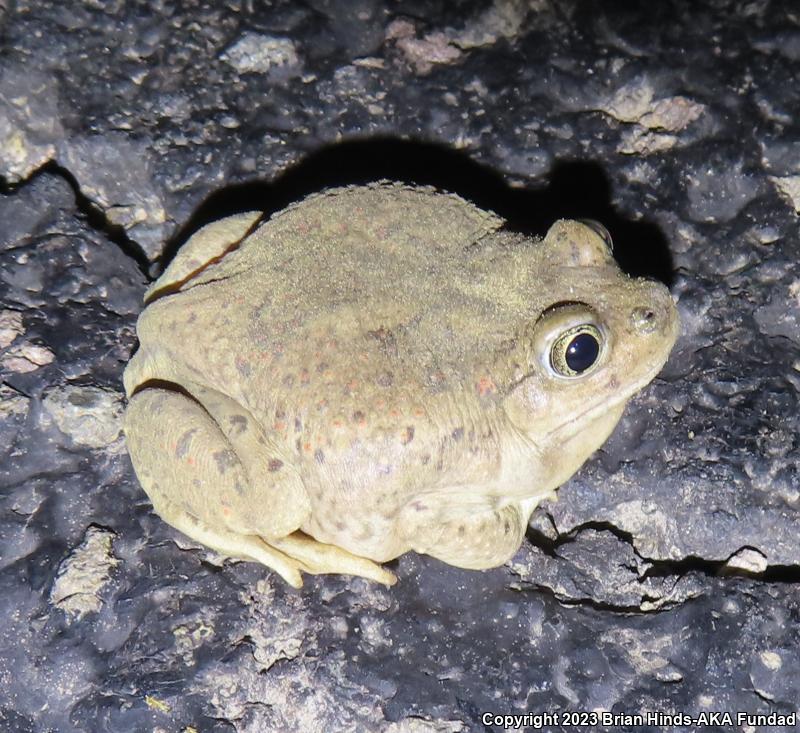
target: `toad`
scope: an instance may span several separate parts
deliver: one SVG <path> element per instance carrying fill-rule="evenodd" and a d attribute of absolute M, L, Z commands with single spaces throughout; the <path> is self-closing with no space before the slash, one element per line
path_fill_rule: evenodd
<path fill-rule="evenodd" d="M 504 564 L 521 546 L 532 510 L 575 472 L 612 432 L 630 398 L 655 378 L 669 354 L 680 328 L 676 309 L 665 285 L 624 275 L 613 260 L 608 232 L 594 222 L 559 220 L 541 240 L 507 230 L 502 219 L 459 198 L 433 189 L 385 183 L 328 190 L 307 198 L 262 222 L 259 211 L 236 215 L 208 225 L 192 237 L 146 294 L 146 306 L 137 324 L 140 347 L 125 370 L 125 435 L 135 470 L 158 515 L 181 532 L 224 555 L 263 563 L 297 587 L 304 573 L 349 573 L 391 585 L 396 577 L 380 564 L 409 551 L 426 553 L 458 567 L 480 569 Z"/>

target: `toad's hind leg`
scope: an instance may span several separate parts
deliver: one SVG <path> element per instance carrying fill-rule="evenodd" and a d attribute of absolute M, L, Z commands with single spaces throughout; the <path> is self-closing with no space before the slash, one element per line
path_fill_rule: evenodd
<path fill-rule="evenodd" d="M 353 554 L 337 546 L 322 543 L 300 531 L 289 536 L 271 541 L 274 546 L 300 562 L 304 570 L 312 574 L 338 573 L 363 577 L 391 586 L 396 582 L 396 576 L 376 562 Z"/>
<path fill-rule="evenodd" d="M 275 510 L 271 503 L 290 503 L 291 492 L 271 481 L 262 481 L 260 496 L 254 496 L 249 477 L 228 437 L 221 430 L 209 412 L 195 400 L 179 392 L 158 388 L 146 388 L 131 397 L 125 416 L 126 443 L 137 475 L 157 514 L 165 521 L 193 539 L 227 556 L 260 562 L 278 572 L 287 582 L 296 587 L 301 586 L 301 564 L 262 539 L 241 517 L 246 513 L 264 516 L 263 524 L 275 529 L 291 532 L 303 518 Z M 254 510 L 260 502 L 260 513 Z"/>
<path fill-rule="evenodd" d="M 219 528 L 210 527 L 178 506 L 162 499 L 157 507 L 154 500 L 154 507 L 161 518 L 187 536 L 225 556 L 258 562 L 277 572 L 287 583 L 296 588 L 303 587 L 299 563 L 275 549 L 255 535 L 243 535 Z"/>
<path fill-rule="evenodd" d="M 139 480 L 152 502 L 156 514 L 183 533 L 226 556 L 259 562 L 273 569 L 295 588 L 302 585 L 300 572 L 357 574 L 390 585 L 395 577 L 375 563 L 334 546 L 323 544 L 296 530 L 309 514 L 308 500 L 302 484 L 277 455 L 255 420 L 243 407 L 218 392 L 192 385 L 191 395 L 160 387 L 148 387 L 133 395 L 125 415 L 126 442 Z"/>

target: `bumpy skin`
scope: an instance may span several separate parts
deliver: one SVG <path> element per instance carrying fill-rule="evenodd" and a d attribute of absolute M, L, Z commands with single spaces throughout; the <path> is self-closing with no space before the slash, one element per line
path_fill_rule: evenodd
<path fill-rule="evenodd" d="M 628 278 L 616 267 L 604 238 L 593 228 L 579 222 L 557 221 L 542 241 L 503 231 L 503 220 L 451 195 L 392 183 L 332 190 L 303 200 L 259 226 L 258 213 L 239 215 L 207 226 L 191 239 L 146 296 L 148 304 L 138 322 L 140 347 L 123 376 L 130 401 L 124 426 L 135 470 L 160 516 L 191 537 L 227 555 L 263 562 L 295 586 L 301 583 L 300 571 L 357 574 L 391 584 L 395 577 L 378 564 L 413 549 L 462 567 L 485 568 L 503 563 L 518 549 L 534 506 L 571 475 L 609 435 L 629 398 L 657 374 L 673 345 L 678 327 L 676 309 L 662 284 Z M 554 371 L 551 354 L 559 335 L 584 321 L 594 324 L 603 338 L 597 364 L 583 374 L 568 377 Z"/>

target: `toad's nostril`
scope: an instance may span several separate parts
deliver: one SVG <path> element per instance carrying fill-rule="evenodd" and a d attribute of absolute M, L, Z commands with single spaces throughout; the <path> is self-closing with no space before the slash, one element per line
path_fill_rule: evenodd
<path fill-rule="evenodd" d="M 646 307 L 636 307 L 631 313 L 631 323 L 634 328 L 643 333 L 650 333 L 656 330 L 658 323 L 656 313 L 652 308 Z"/>

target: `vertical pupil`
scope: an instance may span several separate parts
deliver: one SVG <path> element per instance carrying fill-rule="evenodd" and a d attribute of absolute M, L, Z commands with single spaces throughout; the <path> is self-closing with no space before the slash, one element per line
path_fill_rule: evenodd
<path fill-rule="evenodd" d="M 594 364 L 599 354 L 599 345 L 595 337 L 587 333 L 583 333 L 574 337 L 570 342 L 566 350 L 565 359 L 567 366 L 576 373 L 580 373 L 586 370 Z"/>

